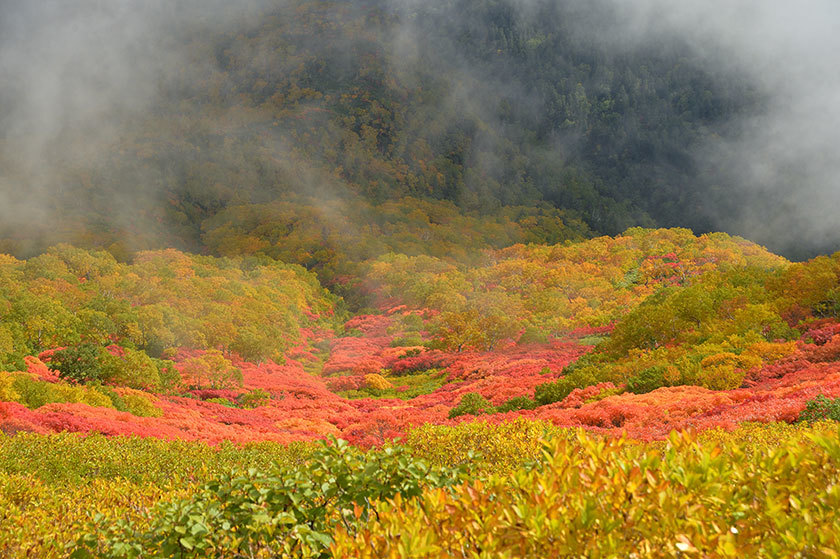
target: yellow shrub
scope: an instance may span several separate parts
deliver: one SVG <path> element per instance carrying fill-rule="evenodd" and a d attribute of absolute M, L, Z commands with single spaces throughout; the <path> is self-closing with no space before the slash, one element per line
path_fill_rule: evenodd
<path fill-rule="evenodd" d="M 682 373 L 675 365 L 666 366 L 665 371 L 663 376 L 665 381 L 667 385 L 674 386 L 679 384 L 682 378 Z"/>
<path fill-rule="evenodd" d="M 144 514 L 161 498 L 176 498 L 187 495 L 189 491 L 164 489 L 149 485 L 137 485 L 120 479 L 108 480 L 94 480 L 88 484 L 74 485 L 51 485 L 31 475 L 9 474 L 0 471 L 0 507 L 3 517 L 3 528 L 0 532 L 0 557 L 36 557 L 44 559 L 67 557 L 74 547 L 74 542 L 89 530 L 88 524 L 96 514 L 101 513 L 114 517 L 130 519 L 142 527 L 146 521 Z"/>
<path fill-rule="evenodd" d="M 18 393 L 14 389 L 13 384 L 14 380 L 11 374 L 4 372 L 0 372 L 0 401 L 11 401 L 18 402 L 20 397 Z"/>
<path fill-rule="evenodd" d="M 697 439 L 700 444 L 707 445 L 717 445 L 723 448 L 736 447 L 749 456 L 758 453 L 773 452 L 786 445 L 800 444 L 805 445 L 813 444 L 810 438 L 812 434 L 822 434 L 827 435 L 836 431 L 836 423 L 827 421 L 810 424 L 805 423 L 791 424 L 780 422 L 767 423 L 745 422 L 739 424 L 735 429 L 728 431 L 719 427 L 705 430 L 699 433 Z"/>
<path fill-rule="evenodd" d="M 104 407 L 113 408 L 114 406 L 110 398 L 106 395 L 95 390 L 82 386 L 74 386 L 56 383 L 51 385 L 50 389 L 54 394 L 57 402 L 83 403 L 93 407 Z"/>
<path fill-rule="evenodd" d="M 136 416 L 145 417 L 162 417 L 163 411 L 153 403 L 151 396 L 141 391 L 127 388 L 115 389 L 122 399 L 127 411 Z"/>
<path fill-rule="evenodd" d="M 749 354 L 757 357 L 763 361 L 775 361 L 793 354 L 796 350 L 796 341 L 778 343 L 772 342 L 759 342 L 752 345 L 744 352 L 745 355 Z"/>
<path fill-rule="evenodd" d="M 393 384 L 380 374 L 372 373 L 365 375 L 365 382 L 367 387 L 379 390 L 385 390 L 393 388 Z"/>
<path fill-rule="evenodd" d="M 53 383 L 42 381 L 37 377 L 28 373 L 11 373 L 14 392 L 19 396 L 14 400 L 30 408 L 34 409 L 50 403 L 83 403 L 95 407 L 104 407 L 113 408 L 114 406 L 110 398 L 101 392 L 82 385 L 72 385 L 61 382 Z"/>
<path fill-rule="evenodd" d="M 699 446 L 688 435 L 673 435 L 662 450 L 614 439 L 597 439 L 581 433 L 578 441 L 556 440 L 545 454 L 544 467 L 467 482 L 451 490 L 426 489 L 418 502 L 399 499 L 377 505 L 377 513 L 362 530 L 349 532 L 340 527 L 331 550 L 335 558 L 510 558 L 533 557 L 796 557 L 800 556 L 835 557 L 840 546 L 840 437 L 835 429 L 831 437 L 816 437 L 813 444 L 792 443 L 767 453 L 748 456 L 736 446 L 725 451 L 714 445 Z"/>
<path fill-rule="evenodd" d="M 697 378 L 700 385 L 711 390 L 728 390 L 738 388 L 743 381 L 746 371 L 755 360 L 759 365 L 761 360 L 754 357 L 748 358 L 728 352 L 722 352 L 704 358 L 701 362 L 701 369 Z"/>
<path fill-rule="evenodd" d="M 480 470 L 500 473 L 513 471 L 528 462 L 537 460 L 541 457 L 543 442 L 546 437 L 570 437 L 574 435 L 574 430 L 557 427 L 547 422 L 531 420 L 519 417 L 512 421 L 496 424 L 479 421 L 463 423 L 453 426 L 445 426 L 425 424 L 408 432 L 404 441 L 412 450 L 415 455 L 436 465 L 445 466 L 454 466 L 470 462 Z M 478 457 L 470 458 L 469 452 L 476 453 Z"/>

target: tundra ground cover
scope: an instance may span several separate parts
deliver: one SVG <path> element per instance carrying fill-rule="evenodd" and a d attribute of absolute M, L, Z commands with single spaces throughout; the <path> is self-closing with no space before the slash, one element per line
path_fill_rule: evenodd
<path fill-rule="evenodd" d="M 725 236 L 694 237 L 684 230 L 631 230 L 624 236 L 549 247 L 531 245 L 487 252 L 467 266 L 423 257 L 385 257 L 367 263 L 369 286 L 380 294 L 380 307 L 352 317 L 303 269 L 260 260 L 213 259 L 168 251 L 142 254 L 133 264 L 120 264 L 107 255 L 60 247 L 37 259 L 3 261 L 4 371 L 0 373 L 0 471 L 6 519 L 17 527 L 4 535 L 4 553 L 59 557 L 75 547 L 115 557 L 237 554 L 309 556 L 408 556 L 406 549 L 441 555 L 510 553 L 573 553 L 569 538 L 549 541 L 518 531 L 540 515 L 511 523 L 511 511 L 546 505 L 531 501 L 534 486 L 548 484 L 567 494 L 568 479 L 546 477 L 552 468 L 615 477 L 610 459 L 651 474 L 669 503 L 700 503 L 697 525 L 675 524 L 664 530 L 614 525 L 625 536 L 600 543 L 603 553 L 622 553 L 634 541 L 642 557 L 686 553 L 779 555 L 799 544 L 823 557 L 835 542 L 805 533 L 791 500 L 780 518 L 781 494 L 810 499 L 806 515 L 825 530 L 836 522 L 831 516 L 836 430 L 818 421 L 831 420 L 840 394 L 840 258 L 836 255 L 793 265 L 747 242 Z M 502 475 L 514 475 L 520 497 L 495 505 L 475 497 L 500 534 L 498 542 L 453 523 L 462 538 L 413 530 L 473 493 L 501 491 Z M 313 486 L 304 469 L 343 463 L 368 480 L 388 462 L 414 485 L 363 495 Z M 561 507 L 594 514 L 592 523 L 611 527 L 619 502 L 594 511 L 582 489 Z M 753 519 L 777 540 L 778 547 L 760 547 L 754 527 L 732 524 L 742 535 L 720 532 L 721 516 Z M 757 492 L 762 476 L 774 476 L 764 507 L 752 507 L 730 484 L 736 478 Z M 815 478 L 826 494 L 812 495 L 786 464 L 796 460 L 827 473 Z M 677 480 L 663 456 L 696 472 L 711 468 L 706 485 Z M 285 479 L 311 491 L 309 505 L 289 504 Z M 247 520 L 256 510 L 269 511 L 238 536 L 215 534 Z M 714 487 L 732 492 L 732 509 L 708 502 Z M 634 511 L 648 515 L 653 493 L 645 492 Z M 446 481 L 436 488 L 417 481 L 428 474 Z M 725 465 L 717 452 L 744 463 L 742 470 Z M 346 440 L 351 446 L 322 447 L 319 440 Z M 702 450 L 671 433 L 687 430 Z M 35 309 L 24 322 L 10 322 L 24 308 Z M 405 546 L 388 536 L 405 526 Z M 334 512 L 337 495 L 354 495 Z M 90 513 L 100 502 L 104 517 Z M 253 501 L 251 489 L 268 496 Z"/>
<path fill-rule="evenodd" d="M 487 556 L 528 556 L 532 553 L 575 553 L 575 545 L 610 553 L 635 551 L 640 557 L 677 556 L 693 549 L 715 556 L 776 556 L 804 548 L 814 557 L 832 557 L 837 530 L 838 433 L 836 423 L 744 424 L 732 431 L 708 430 L 699 435 L 673 435 L 667 440 L 652 443 L 594 435 L 521 418 L 509 423 L 466 422 L 455 426 L 426 426 L 410 432 L 403 445 L 365 453 L 343 443 L 328 447 L 306 443 L 290 446 L 273 443 L 209 446 L 204 443 L 72 434 L 22 435 L 0 439 L 0 496 L 4 525 L 0 548 L 2 556 L 73 557 L 234 557 L 245 552 L 260 556 L 376 557 L 470 556 L 479 546 Z M 445 508 L 452 517 L 445 521 L 437 518 Z M 289 501 L 285 496 L 300 493 L 302 501 Z M 595 526 L 612 527 L 610 535 Z"/>

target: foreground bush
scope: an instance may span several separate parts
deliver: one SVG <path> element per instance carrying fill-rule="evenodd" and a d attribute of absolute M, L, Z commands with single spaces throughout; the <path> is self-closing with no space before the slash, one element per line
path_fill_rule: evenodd
<path fill-rule="evenodd" d="M 310 456 L 306 464 L 282 467 L 264 474 L 252 468 L 245 473 L 233 473 L 207 483 L 189 498 L 159 504 L 140 520 L 115 519 L 104 515 L 97 518 L 95 530 L 81 538 L 73 557 L 273 557 L 281 556 L 326 557 L 337 525 L 352 533 L 357 525 L 367 522 L 377 515 L 378 502 L 398 496 L 403 500 L 419 497 L 424 486 L 438 488 L 452 485 L 463 479 L 461 469 L 430 466 L 427 462 L 412 457 L 405 448 L 392 448 L 366 453 L 339 440 L 330 445 L 324 444 Z"/>
<path fill-rule="evenodd" d="M 513 420 L 495 424 L 484 421 L 467 422 L 452 426 L 425 424 L 409 431 L 403 443 L 409 447 L 414 455 L 425 459 L 434 464 L 452 467 L 466 465 L 471 466 L 473 475 L 482 475 L 486 473 L 504 473 L 513 471 L 541 458 L 544 440 L 562 437 L 567 438 L 575 436 L 574 430 L 554 426 L 550 423 L 517 417 Z"/>
<path fill-rule="evenodd" d="M 273 464 L 299 465 L 316 449 L 312 443 L 294 443 L 286 446 L 273 443 L 238 445 L 224 443 L 214 447 L 201 442 L 147 438 L 110 437 L 69 433 L 46 435 L 19 433 L 14 436 L 0 436 L 0 558 L 34 557 L 40 559 L 65 558 L 76 549 L 78 538 L 88 531 L 95 517 L 127 519 L 138 531 L 147 529 L 150 521 L 149 511 L 161 500 L 169 502 L 194 495 L 203 484 L 230 471 L 244 471 L 250 468 L 270 469 Z"/>
<path fill-rule="evenodd" d="M 87 483 L 75 485 L 54 485 L 32 475 L 0 473 L 0 557 L 7 558 L 31 557 L 41 559 L 66 558 L 75 547 L 75 540 L 86 530 L 97 514 L 106 514 L 110 517 L 130 519 L 140 527 L 145 522 L 143 512 L 163 498 L 172 499 L 182 498 L 193 491 L 195 487 L 165 488 L 150 484 L 136 484 L 123 479 L 93 479 Z"/>
<path fill-rule="evenodd" d="M 736 447 L 725 452 L 716 446 L 699 446 L 687 435 L 673 435 L 663 450 L 630 443 L 626 440 L 603 440 L 580 434 L 577 442 L 559 438 L 546 450 L 542 467 L 466 483 L 450 491 L 426 489 L 418 502 L 407 502 L 398 497 L 379 506 L 379 514 L 357 533 L 339 528 L 332 551 L 335 557 L 380 558 L 411 558 L 617 557 L 836 557 L 840 542 L 840 441 L 836 432 L 831 437 L 814 435 L 812 443 L 799 443 L 748 456 Z"/>
<path fill-rule="evenodd" d="M 295 443 L 284 445 L 269 442 L 238 445 L 226 442 L 216 446 L 210 446 L 203 442 L 130 437 L 107 437 L 98 434 L 86 435 L 67 433 L 45 435 L 30 433 L 19 433 L 13 436 L 0 435 L 0 472 L 18 475 L 30 475 L 58 487 L 86 484 L 99 480 L 112 480 L 121 479 L 140 485 L 149 484 L 164 487 L 182 487 L 188 484 L 197 485 L 211 480 L 226 472 L 254 468 L 265 470 L 277 463 L 290 466 L 302 464 L 317 446 L 312 443 Z"/>

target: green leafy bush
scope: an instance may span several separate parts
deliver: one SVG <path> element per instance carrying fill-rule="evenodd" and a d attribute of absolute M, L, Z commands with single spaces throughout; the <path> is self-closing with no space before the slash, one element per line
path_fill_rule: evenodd
<path fill-rule="evenodd" d="M 47 364 L 50 369 L 56 371 L 62 379 L 83 383 L 102 381 L 105 375 L 102 366 L 102 361 L 106 350 L 100 346 L 92 344 L 80 344 L 80 345 L 68 347 L 55 352 L 51 356 Z"/>
<path fill-rule="evenodd" d="M 268 391 L 258 388 L 242 394 L 238 397 L 238 404 L 244 408 L 254 408 L 268 404 L 271 399 L 271 395 Z"/>
<path fill-rule="evenodd" d="M 139 391 L 128 389 L 123 389 L 122 397 L 126 410 L 133 415 L 141 417 L 161 417 L 163 414 L 163 410 L 154 404 L 150 396 Z"/>
<path fill-rule="evenodd" d="M 419 346 L 423 345 L 424 341 L 419 334 L 413 334 L 394 338 L 390 343 L 390 347 L 398 347 Z"/>
<path fill-rule="evenodd" d="M 234 408 L 238 408 L 237 404 L 226 398 L 222 397 L 217 397 L 213 398 L 209 398 L 204 401 L 217 404 L 227 407 Z"/>
<path fill-rule="evenodd" d="M 182 373 L 186 383 L 194 388 L 231 389 L 241 386 L 243 381 L 241 370 L 233 365 L 231 361 L 225 357 L 220 350 L 209 350 L 200 355 L 189 358 L 183 362 Z"/>
<path fill-rule="evenodd" d="M 243 471 L 253 467 L 265 471 L 279 463 L 293 467 L 302 465 L 317 447 L 314 443 L 297 442 L 286 445 L 270 442 L 252 443 L 241 445 L 225 442 L 212 446 L 200 441 L 170 440 L 121 436 L 109 437 L 98 434 L 83 435 L 65 432 L 56 434 L 17 433 L 13 436 L 0 436 L 0 471 L 10 474 L 33 476 L 56 486 L 88 485 L 97 480 L 123 479 L 140 485 L 172 486 L 182 488 L 196 483 L 203 484 L 231 470 Z"/>
<path fill-rule="evenodd" d="M 405 447 L 388 447 L 382 450 L 365 453 L 343 441 L 333 439 L 330 444 L 323 443 L 309 458 L 305 466 L 295 465 L 280 467 L 268 474 L 252 469 L 245 473 L 228 474 L 206 484 L 192 497 L 160 504 L 152 510 L 147 529 L 140 529 L 131 522 L 101 517 L 95 531 L 83 536 L 74 557 L 196 557 L 218 556 L 231 557 L 255 557 L 282 556 L 327 557 L 335 528 L 340 525 L 351 533 L 377 515 L 378 501 L 394 498 L 411 499 L 419 497 L 424 487 L 450 487 L 465 478 L 461 468 L 438 467 L 413 457 Z"/>
<path fill-rule="evenodd" d="M 627 381 L 627 389 L 636 394 L 643 394 L 652 391 L 665 385 L 665 366 L 661 365 L 657 365 L 644 369 Z"/>
<path fill-rule="evenodd" d="M 463 395 L 459 404 L 450 410 L 448 417 L 453 418 L 464 415 L 478 415 L 486 413 L 492 413 L 495 409 L 488 400 L 479 394 L 472 392 Z"/>
<path fill-rule="evenodd" d="M 120 354 L 114 354 L 108 351 L 102 351 L 100 359 L 103 380 L 115 385 L 124 386 L 136 389 L 145 389 L 156 390 L 161 386 L 160 371 L 157 363 L 143 351 L 121 348 Z"/>
<path fill-rule="evenodd" d="M 63 383 L 53 383 L 41 381 L 26 373 L 12 373 L 13 382 L 11 387 L 17 396 L 16 401 L 31 409 L 35 409 L 50 403 L 83 403 L 95 407 L 115 407 L 110 397 L 102 392 L 95 386 L 76 386 Z"/>
<path fill-rule="evenodd" d="M 575 388 L 584 388 L 598 383 L 599 382 L 592 372 L 590 368 L 577 368 L 573 366 L 569 366 L 564 369 L 565 376 L 555 381 L 542 384 L 535 387 L 535 395 L 534 399 L 539 406 L 546 405 L 561 401 L 567 397 Z"/>
<path fill-rule="evenodd" d="M 806 407 L 800 414 L 799 419 L 801 421 L 813 422 L 823 420 L 827 420 L 840 421 L 840 398 L 831 399 L 819 394 L 817 397 L 807 402 Z"/>
<path fill-rule="evenodd" d="M 520 410 L 531 410 L 536 408 L 537 404 L 534 400 L 526 396 L 517 396 L 509 399 L 496 408 L 496 413 L 501 413 Z"/>
<path fill-rule="evenodd" d="M 47 364 L 50 369 L 56 371 L 62 379 L 79 383 L 106 383 L 138 389 L 147 389 L 156 390 L 162 387 L 170 388 L 173 383 L 173 367 L 170 361 L 151 358 L 143 351 L 120 347 L 115 353 L 103 347 L 92 344 L 81 344 L 56 351 L 50 357 Z"/>

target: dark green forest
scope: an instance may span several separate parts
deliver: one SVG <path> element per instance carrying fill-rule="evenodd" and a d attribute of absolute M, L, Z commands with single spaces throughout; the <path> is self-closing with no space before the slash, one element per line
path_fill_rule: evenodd
<path fill-rule="evenodd" d="M 169 38 L 165 48 L 177 53 L 156 85 L 152 104 L 121 119 L 119 130 L 91 154 L 69 156 L 67 146 L 77 145 L 89 130 L 65 126 L 44 144 L 41 163 L 22 165 L 26 131 L 7 127 L 0 143 L 3 185 L 26 203 L 26 192 L 43 192 L 32 200 L 44 211 L 4 221 L 0 250 L 27 257 L 58 241 L 106 248 L 123 260 L 137 250 L 167 246 L 208 253 L 263 253 L 316 269 L 327 268 L 339 239 L 381 238 L 391 213 L 411 214 L 428 233 L 413 236 L 429 242 L 415 252 L 441 253 L 453 247 L 439 231 L 448 227 L 469 244 L 499 246 L 528 241 L 553 242 L 599 234 L 616 234 L 632 226 L 683 226 L 699 233 L 722 228 L 744 202 L 729 183 L 693 155 L 709 138 L 727 138 L 736 119 L 762 110 L 763 97 L 746 78 L 711 68 L 687 45 L 675 38 L 666 44 L 619 44 L 609 29 L 618 24 L 608 4 L 537 0 L 526 5 L 510 0 L 465 0 L 428 3 L 370 1 L 320 2 L 297 0 L 260 7 L 222 27 L 202 23 L 191 7 L 170 7 L 166 22 L 180 31 Z M 291 238 L 281 256 L 261 244 L 244 242 L 258 229 L 257 237 Z M 17 105 L 0 103 L 0 119 L 11 120 Z M 14 84 L 0 85 L 0 96 L 13 101 Z M 536 240 L 530 232 L 535 218 L 545 223 Z M 820 248 L 800 244 L 798 257 Z M 488 224 L 516 230 L 488 232 Z M 285 211 L 265 204 L 286 203 Z"/>

